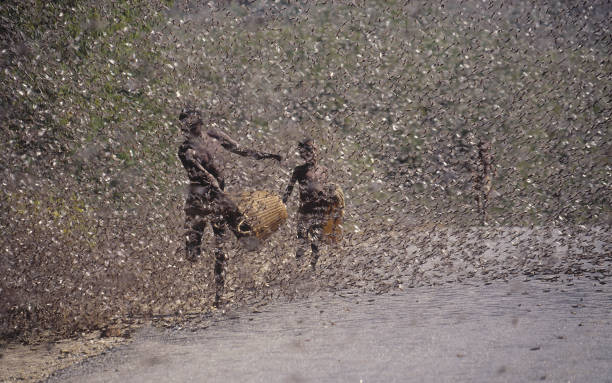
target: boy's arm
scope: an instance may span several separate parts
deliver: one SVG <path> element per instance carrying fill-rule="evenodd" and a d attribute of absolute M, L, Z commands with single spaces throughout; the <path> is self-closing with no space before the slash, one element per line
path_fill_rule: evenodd
<path fill-rule="evenodd" d="M 221 189 L 217 179 L 201 165 L 197 157 L 195 150 L 191 149 L 187 149 L 185 152 L 185 159 L 196 168 L 199 170 L 198 175 L 210 184 L 217 191 L 221 191 Z"/>
<path fill-rule="evenodd" d="M 250 157 L 258 160 L 263 159 L 271 158 L 276 160 L 280 162 L 282 159 L 281 155 L 276 154 L 261 152 L 253 149 L 249 149 L 241 148 L 238 143 L 225 133 L 215 129 L 209 129 L 206 134 L 211 137 L 217 139 L 225 149 L 233 153 L 246 157 Z"/>
<path fill-rule="evenodd" d="M 288 199 L 292 192 L 294 185 L 297 180 L 297 173 L 295 169 L 292 174 L 292 176 L 284 194 L 282 198 L 283 203 L 287 204 L 286 203 Z"/>

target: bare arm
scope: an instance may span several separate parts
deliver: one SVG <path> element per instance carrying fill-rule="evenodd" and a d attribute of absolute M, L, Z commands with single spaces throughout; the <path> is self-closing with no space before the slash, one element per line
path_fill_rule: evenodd
<path fill-rule="evenodd" d="M 209 129 L 206 134 L 211 137 L 217 139 L 221 143 L 222 147 L 231 152 L 245 157 L 250 157 L 258 160 L 262 159 L 271 158 L 281 162 L 282 157 L 276 154 L 261 152 L 253 149 L 249 149 L 241 148 L 238 143 L 225 133 L 215 129 Z"/>
<path fill-rule="evenodd" d="M 190 162 L 200 171 L 199 175 L 203 177 L 213 188 L 220 192 L 221 190 L 217 179 L 201 165 L 199 160 L 194 149 L 188 149 L 185 153 L 185 159 Z"/>
<path fill-rule="evenodd" d="M 297 173 L 294 169 L 292 176 L 284 194 L 282 198 L 283 203 L 287 204 L 286 203 L 293 190 L 295 182 L 297 181 Z"/>

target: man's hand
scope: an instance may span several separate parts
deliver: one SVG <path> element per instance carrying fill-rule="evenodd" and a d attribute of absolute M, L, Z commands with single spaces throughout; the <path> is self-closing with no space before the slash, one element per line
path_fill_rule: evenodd
<path fill-rule="evenodd" d="M 282 160 L 282 156 L 277 154 L 268 154 L 267 153 L 266 158 L 270 158 L 275 160 L 279 162 L 283 161 Z"/>
<path fill-rule="evenodd" d="M 256 155 L 256 159 L 260 159 L 258 160 L 265 159 L 273 159 L 279 161 L 277 162 L 281 162 L 283 157 L 277 154 L 267 153 L 261 153 L 261 152 Z"/>

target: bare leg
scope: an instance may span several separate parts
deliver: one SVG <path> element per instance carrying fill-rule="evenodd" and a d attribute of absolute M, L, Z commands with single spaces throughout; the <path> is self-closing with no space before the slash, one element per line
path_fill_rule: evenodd
<path fill-rule="evenodd" d="M 186 253 L 186 259 L 192 262 L 196 262 L 199 258 L 201 254 L 201 242 L 206 223 L 206 222 L 200 215 L 192 215 L 188 213 L 186 216 L 185 223 Z"/>
<path fill-rule="evenodd" d="M 311 245 L 312 252 L 311 265 L 312 269 L 314 270 L 316 267 L 317 262 L 319 258 L 319 245 L 314 242 L 312 242 Z"/>
<path fill-rule="evenodd" d="M 485 225 L 487 220 L 487 213 L 489 198 L 492 188 L 492 180 L 490 176 L 485 177 L 485 184 L 483 188 L 482 199 L 482 224 Z"/>
<path fill-rule="evenodd" d="M 207 205 L 207 197 L 205 193 L 205 188 L 200 187 L 190 191 L 187 197 L 184 208 L 185 214 L 185 221 L 184 225 L 186 244 L 186 259 L 193 262 L 197 261 L 201 254 L 201 243 L 206 224 L 206 218 L 212 212 Z"/>
<path fill-rule="evenodd" d="M 484 193 L 482 189 L 483 188 L 478 187 L 476 189 L 475 187 L 476 196 L 475 196 L 478 219 L 480 225 L 484 225 L 484 211 L 485 213 L 484 204 Z"/>
<path fill-rule="evenodd" d="M 318 261 L 320 253 L 320 246 L 322 235 L 322 230 L 323 228 L 321 222 L 323 218 L 318 216 L 313 218 L 314 223 L 311 220 L 311 225 L 308 230 L 308 239 L 309 239 L 312 252 L 311 265 L 312 269 L 314 270 Z"/>
<path fill-rule="evenodd" d="M 307 216 L 301 213 L 298 218 L 297 229 L 297 239 L 296 260 L 300 260 L 306 254 L 306 250 L 309 244 L 307 223 L 308 224 L 307 220 Z"/>
<path fill-rule="evenodd" d="M 483 226 L 486 224 L 487 216 L 486 218 L 487 213 L 488 201 L 488 193 L 484 192 L 482 196 L 482 217 L 481 222 Z"/>
<path fill-rule="evenodd" d="M 215 308 L 220 306 L 224 290 L 226 258 L 224 253 L 222 249 L 217 248 L 215 251 L 215 262 L 214 266 L 215 282 L 215 299 L 213 304 Z"/>
<path fill-rule="evenodd" d="M 220 307 L 222 298 L 224 291 L 226 264 L 227 259 L 222 247 L 223 241 L 223 237 L 225 233 L 225 223 L 220 219 L 218 218 L 213 220 L 212 224 L 215 241 L 214 257 L 215 257 L 214 267 L 215 287 L 215 294 L 214 307 Z"/>

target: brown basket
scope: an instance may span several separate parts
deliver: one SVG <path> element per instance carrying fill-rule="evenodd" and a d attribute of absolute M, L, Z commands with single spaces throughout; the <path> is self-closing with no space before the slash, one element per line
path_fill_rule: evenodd
<path fill-rule="evenodd" d="M 345 205 L 343 192 L 340 187 L 336 185 L 334 190 L 334 194 L 337 200 L 335 204 L 330 206 L 327 211 L 324 219 L 323 232 L 322 234 L 323 240 L 329 243 L 339 243 L 343 237 L 343 229 L 342 229 L 344 210 Z"/>
<path fill-rule="evenodd" d="M 241 236 L 254 236 L 260 240 L 266 239 L 274 233 L 288 219 L 288 214 L 285 206 L 280 197 L 269 191 L 245 191 L 237 194 L 230 195 L 233 201 L 237 204 L 242 216 L 238 223 L 236 230 Z"/>

